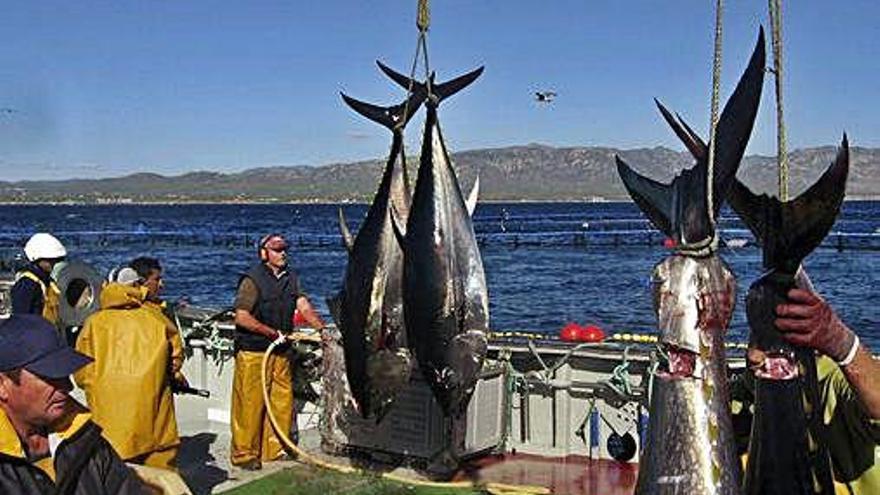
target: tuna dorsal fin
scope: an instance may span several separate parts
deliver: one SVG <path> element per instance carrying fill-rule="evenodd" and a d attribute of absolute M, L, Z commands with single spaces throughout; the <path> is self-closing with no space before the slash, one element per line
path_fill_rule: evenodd
<path fill-rule="evenodd" d="M 339 93 L 347 105 L 358 113 L 367 118 L 382 125 L 392 131 L 398 128 L 403 128 L 417 111 L 419 107 L 423 102 L 426 96 L 425 91 L 414 91 L 412 95 L 405 101 L 397 105 L 385 107 L 379 106 L 364 102 L 348 96 L 343 93 Z"/>
<path fill-rule="evenodd" d="M 479 192 L 480 180 L 479 175 L 477 175 L 473 186 L 466 201 L 466 206 L 469 216 L 472 217 L 476 207 L 478 199 Z"/>
<path fill-rule="evenodd" d="M 657 229 L 669 237 L 673 236 L 669 214 L 672 209 L 672 191 L 669 185 L 665 185 L 636 172 L 618 156 L 615 157 L 618 172 L 628 192 L 635 202 Z"/>
<path fill-rule="evenodd" d="M 342 236 L 343 242 L 346 249 L 349 254 L 353 251 L 354 242 L 353 237 L 348 227 L 344 213 L 342 208 L 338 208 L 339 226 L 340 232 Z"/>
<path fill-rule="evenodd" d="M 339 326 L 341 321 L 342 305 L 343 292 L 341 291 L 336 294 L 336 295 L 326 298 L 326 301 L 330 314 L 337 326 Z"/>
<path fill-rule="evenodd" d="M 765 267 L 780 269 L 794 274 L 802 260 L 819 245 L 829 232 L 835 221 L 844 197 L 849 165 L 848 137 L 844 135 L 840 148 L 834 161 L 816 182 L 794 200 L 783 202 L 766 194 L 756 195 L 738 180 L 732 187 L 728 196 L 729 203 L 753 233 L 763 249 Z"/>
<path fill-rule="evenodd" d="M 470 72 L 446 82 L 437 84 L 432 84 L 431 92 L 435 100 L 436 104 L 453 95 L 460 91 L 472 83 L 482 74 L 484 67 L 482 66 Z M 405 89 L 414 88 L 427 93 L 427 88 L 424 82 L 413 81 L 411 78 L 392 69 L 380 61 L 376 62 L 382 72 L 399 85 Z"/>
<path fill-rule="evenodd" d="M 405 240 L 406 234 L 406 225 L 404 219 L 402 219 L 400 214 L 393 203 L 390 210 L 392 229 L 399 245 L 404 252 L 406 249 L 406 244 Z"/>

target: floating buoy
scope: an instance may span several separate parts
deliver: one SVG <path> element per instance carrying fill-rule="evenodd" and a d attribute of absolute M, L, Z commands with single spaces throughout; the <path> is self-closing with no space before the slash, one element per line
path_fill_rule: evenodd
<path fill-rule="evenodd" d="M 676 247 L 676 243 L 674 239 L 670 238 L 665 238 L 663 242 L 663 247 L 671 249 Z"/>
<path fill-rule="evenodd" d="M 586 325 L 588 326 L 581 327 L 582 331 L 580 337 L 580 341 L 585 342 L 589 342 L 594 343 L 601 342 L 605 339 L 605 335 L 603 330 L 597 326 L 593 325 Z"/>
<path fill-rule="evenodd" d="M 575 342 L 580 341 L 580 337 L 583 331 L 582 327 L 576 323 L 572 322 L 568 322 L 560 331 L 560 340 L 568 342 Z"/>

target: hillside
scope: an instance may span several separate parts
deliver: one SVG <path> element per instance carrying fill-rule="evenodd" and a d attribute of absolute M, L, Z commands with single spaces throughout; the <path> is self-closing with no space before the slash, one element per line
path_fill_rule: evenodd
<path fill-rule="evenodd" d="M 384 161 L 376 160 L 319 166 L 267 167 L 250 169 L 239 173 L 194 172 L 176 176 L 140 173 L 118 178 L 45 181 L 0 182 L 0 202 L 33 203 L 69 201 L 87 203 L 126 202 L 219 202 L 243 201 L 264 202 L 369 201 L 375 191 Z M 452 157 L 462 181 L 467 187 L 478 173 L 481 178 L 481 199 L 492 201 L 628 200 L 616 171 L 613 155 L 618 154 L 636 169 L 658 180 L 669 181 L 676 170 L 693 164 L 689 155 L 662 147 L 624 150 L 602 147 L 579 147 L 561 148 L 533 144 L 505 148 L 462 151 Z M 880 149 L 852 148 L 848 198 L 880 197 Z M 791 191 L 796 194 L 825 170 L 833 158 L 837 148 L 827 146 L 798 150 L 790 153 Z M 760 192 L 776 191 L 775 157 L 747 156 L 738 177 Z M 413 176 L 419 157 L 409 157 L 408 162 Z"/>

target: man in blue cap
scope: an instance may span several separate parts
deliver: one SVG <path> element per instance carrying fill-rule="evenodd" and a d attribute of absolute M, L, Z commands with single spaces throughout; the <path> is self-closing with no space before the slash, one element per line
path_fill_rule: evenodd
<path fill-rule="evenodd" d="M 101 430 L 90 418 L 89 412 L 69 396 L 72 386 L 69 375 L 92 360 L 73 350 L 51 324 L 41 316 L 30 314 L 14 314 L 0 326 L 0 493 L 31 495 L 50 493 L 69 495 L 147 494 L 145 486 L 121 460 L 101 434 Z"/>

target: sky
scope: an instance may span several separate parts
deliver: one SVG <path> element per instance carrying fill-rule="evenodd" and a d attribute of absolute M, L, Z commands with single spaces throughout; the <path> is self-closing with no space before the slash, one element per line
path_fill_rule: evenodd
<path fill-rule="evenodd" d="M 229 172 L 264 166 L 317 165 L 381 158 L 389 151 L 389 131 L 352 113 L 341 101 L 339 91 L 382 106 L 401 102 L 405 94 L 376 70 L 376 58 L 408 74 L 416 50 L 416 0 L 235 1 L 40 0 L 4 3 L 0 24 L 0 181 L 122 176 L 136 171 L 175 175 L 198 170 Z M 708 0 L 433 0 L 428 38 L 429 62 L 441 82 L 484 64 L 486 72 L 470 87 L 441 105 L 440 117 L 447 143 L 453 151 L 538 143 L 556 146 L 665 147 L 683 149 L 652 104 L 656 96 L 704 135 L 708 133 L 715 2 Z M 784 2 L 784 111 L 790 148 L 837 144 L 845 130 L 854 146 L 880 147 L 880 3 L 866 0 Z M 729 96 L 754 46 L 760 24 L 767 26 L 767 0 L 725 1 L 721 101 Z M 773 82 L 768 76 L 756 127 L 747 152 L 774 155 L 777 145 Z M 421 139 L 419 117 L 408 125 L 406 143 L 415 152 Z M 551 104 L 536 103 L 533 92 L 548 90 L 559 93 Z"/>

